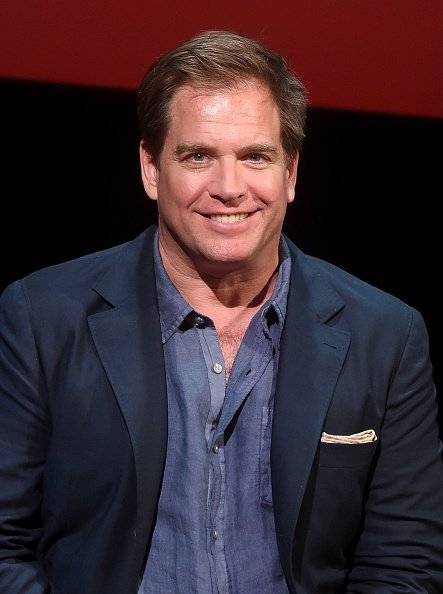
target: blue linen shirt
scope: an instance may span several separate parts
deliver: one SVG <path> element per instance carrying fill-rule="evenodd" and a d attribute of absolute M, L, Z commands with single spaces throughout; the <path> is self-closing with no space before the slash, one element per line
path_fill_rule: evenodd
<path fill-rule="evenodd" d="M 168 437 L 165 467 L 155 526 L 148 557 L 138 594 L 289 594 L 279 559 L 274 524 L 270 470 L 270 450 L 273 402 L 278 365 L 280 337 L 285 317 L 290 267 L 289 250 L 282 237 L 280 249 L 280 267 L 273 295 L 252 319 L 239 349 L 227 384 L 225 378 L 224 360 L 214 324 L 211 319 L 193 310 L 171 282 L 164 269 L 156 241 L 155 267 L 168 395 Z"/>

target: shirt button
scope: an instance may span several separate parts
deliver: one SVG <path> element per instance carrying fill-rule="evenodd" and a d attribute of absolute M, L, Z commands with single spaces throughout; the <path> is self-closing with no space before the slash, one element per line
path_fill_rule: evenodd
<path fill-rule="evenodd" d="M 219 446 L 217 442 L 213 444 L 212 450 L 214 454 L 218 454 L 219 450 Z"/>
<path fill-rule="evenodd" d="M 218 533 L 216 529 L 214 528 L 212 531 L 211 535 L 213 540 L 216 540 L 218 537 Z"/>
<path fill-rule="evenodd" d="M 198 327 L 203 327 L 204 325 L 204 319 L 200 316 L 196 316 L 194 320 L 195 325 Z"/>
<path fill-rule="evenodd" d="M 215 363 L 212 368 L 215 373 L 220 374 L 222 372 L 223 368 L 223 366 L 219 363 Z"/>

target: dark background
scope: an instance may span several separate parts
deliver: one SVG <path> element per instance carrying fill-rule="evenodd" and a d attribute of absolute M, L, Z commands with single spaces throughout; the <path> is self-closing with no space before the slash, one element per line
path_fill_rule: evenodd
<path fill-rule="evenodd" d="M 440 205 L 443 195 L 442 168 L 443 119 L 370 113 L 311 107 L 308 114 L 307 139 L 302 152 L 295 202 L 290 206 L 284 230 L 304 251 L 330 261 L 365 280 L 397 296 L 420 310 L 428 327 L 436 386 L 442 392 L 441 347 L 437 329 L 441 327 L 441 308 L 437 307 L 437 283 L 441 270 L 437 249 L 441 233 Z M 131 239 L 156 219 L 156 205 L 145 196 L 139 176 L 137 128 L 134 91 L 0 79 L 2 159 L 3 166 L 0 229 L 1 246 L 0 291 L 11 281 L 43 266 L 69 259 Z"/>

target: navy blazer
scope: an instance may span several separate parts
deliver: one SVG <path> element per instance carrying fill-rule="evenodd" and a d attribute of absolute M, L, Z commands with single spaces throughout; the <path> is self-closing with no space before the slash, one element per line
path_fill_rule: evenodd
<path fill-rule="evenodd" d="M 168 427 L 165 375 L 152 256 L 153 227 L 134 240 L 120 246 L 39 271 L 9 286 L 0 300 L 0 593 L 9 594 L 136 594 L 147 553 L 161 485 Z M 437 408 L 425 326 L 418 311 L 326 262 L 306 255 L 289 242 L 292 262 L 287 316 L 283 333 L 273 421 L 271 464 L 275 521 L 281 561 L 291 594 L 371 593 L 384 594 L 406 593 L 441 594 L 443 590 L 443 469 L 436 417 Z M 374 428 L 378 440 L 354 446 L 322 442 L 322 432 L 347 435 Z"/>

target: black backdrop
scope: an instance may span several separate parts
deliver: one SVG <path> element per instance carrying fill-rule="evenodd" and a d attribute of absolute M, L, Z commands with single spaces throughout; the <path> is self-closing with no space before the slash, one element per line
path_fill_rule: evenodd
<path fill-rule="evenodd" d="M 437 286 L 442 269 L 437 252 L 441 229 L 439 204 L 443 197 L 442 120 L 309 108 L 306 139 L 302 153 L 295 202 L 289 207 L 284 231 L 305 251 L 330 261 L 408 302 L 420 310 L 428 326 L 435 379 L 442 409 L 443 399 L 441 348 L 438 331 L 441 326 L 441 309 L 438 305 L 439 290 Z M 11 281 L 43 266 L 62 261 L 130 239 L 156 219 L 156 205 L 145 197 L 139 176 L 138 161 L 138 137 L 134 92 L 0 79 L 2 163 L 2 183 L 0 235 L 1 248 L 0 291 Z M 440 424 L 443 432 L 443 410 Z"/>

